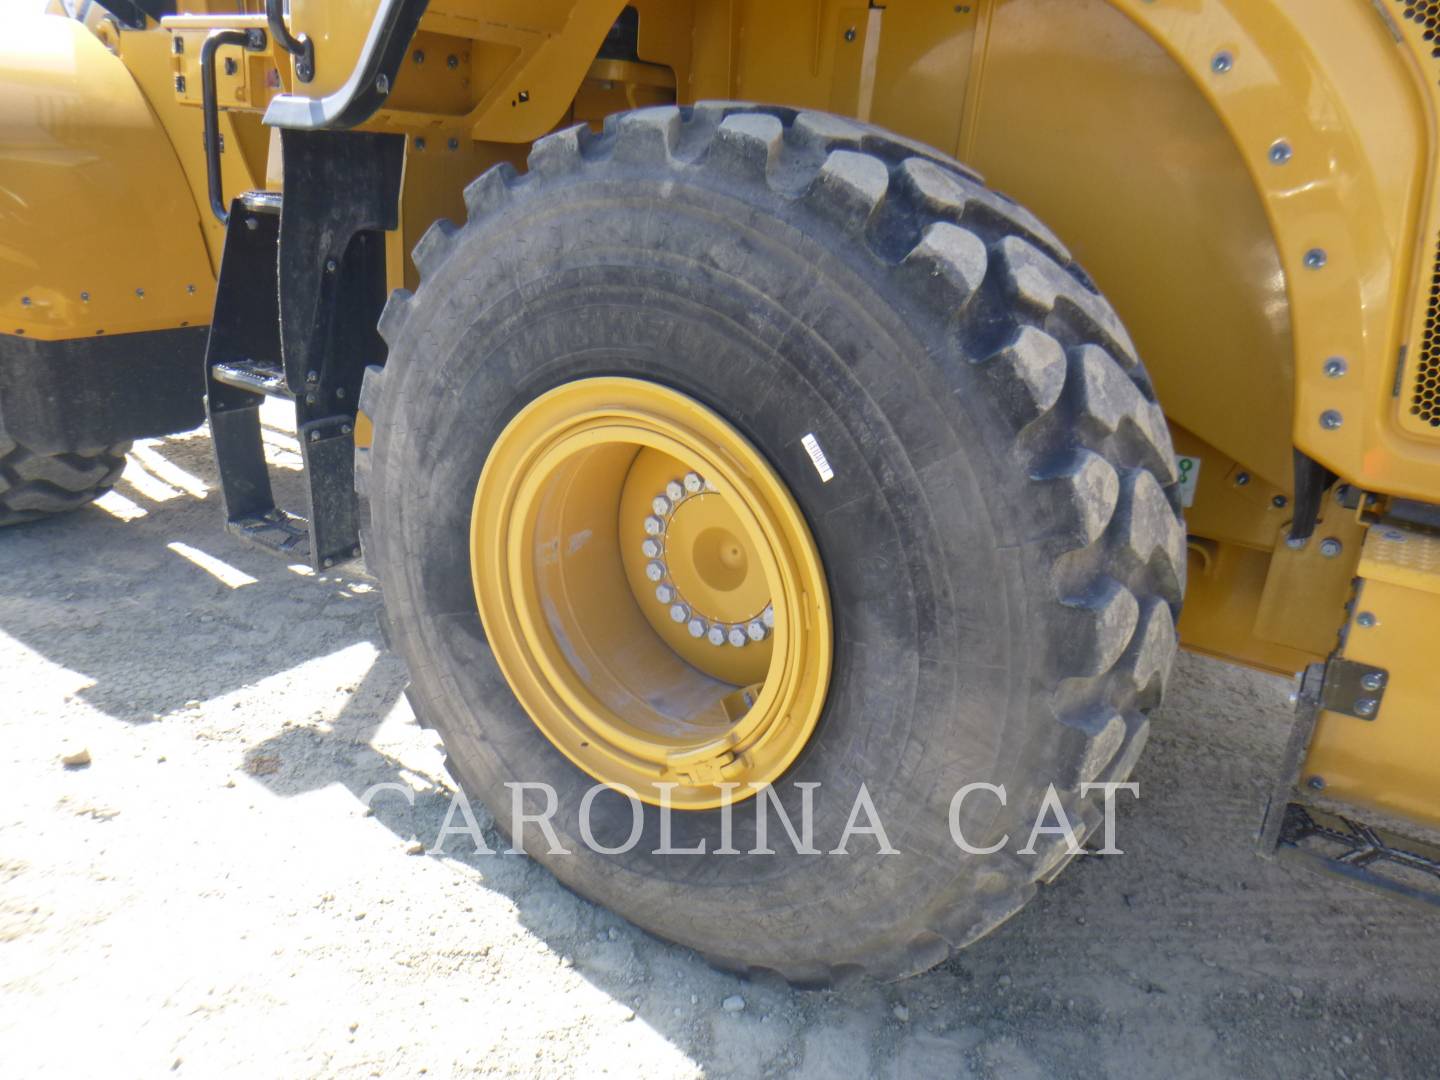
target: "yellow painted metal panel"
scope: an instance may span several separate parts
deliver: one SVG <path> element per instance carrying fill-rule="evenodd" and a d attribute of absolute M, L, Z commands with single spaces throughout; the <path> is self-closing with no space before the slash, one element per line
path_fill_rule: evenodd
<path fill-rule="evenodd" d="M 1282 268 L 1263 210 L 1230 135 L 1190 79 L 1143 30 L 1104 0 L 1011 0 L 996 5 L 990 26 L 969 157 L 991 183 L 1020 200 L 1057 231 L 1117 307 L 1151 372 L 1168 416 L 1275 486 L 1290 490 L 1291 331 Z"/>
<path fill-rule="evenodd" d="M 213 295 L 211 271 L 199 224 L 199 212 L 170 142 L 126 67 L 79 22 L 56 16 L 10 17 L 0 38 L 0 310 L 5 312 L 0 332 L 50 340 L 161 329 L 208 322 Z"/>
<path fill-rule="evenodd" d="M 1437 721 L 1437 704 L 1440 700 L 1440 665 L 1435 660 L 1434 627 L 1440 624 L 1440 541 L 1415 531 L 1380 527 L 1369 533 L 1360 567 L 1361 579 L 1343 650 L 1345 658 L 1384 668 L 1389 672 L 1381 707 L 1372 721 L 1327 711 L 1320 714 L 1302 774 L 1305 779 L 1320 777 L 1327 797 L 1440 827 L 1440 725 Z"/>
<path fill-rule="evenodd" d="M 1270 561 L 1270 553 L 1236 545 L 1202 541 L 1191 544 L 1186 597 L 1178 628 L 1186 649 L 1222 659 L 1238 662 L 1288 677 L 1323 656 L 1260 638 L 1253 632 Z"/>

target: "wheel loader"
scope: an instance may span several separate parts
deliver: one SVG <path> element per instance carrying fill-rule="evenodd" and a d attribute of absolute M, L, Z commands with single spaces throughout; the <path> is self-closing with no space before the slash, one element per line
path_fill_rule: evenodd
<path fill-rule="evenodd" d="M 209 425 L 230 533 L 321 569 L 361 557 L 383 586 L 385 640 L 408 663 L 415 716 L 442 738 L 452 774 L 506 835 L 576 891 L 725 968 L 819 986 L 857 973 L 893 979 L 928 968 L 1002 924 L 1083 849 L 1058 829 L 1030 827 L 1048 805 L 1090 837 L 1136 764 L 1178 646 L 1298 679 L 1293 730 L 1256 828 L 1260 852 L 1424 903 L 1440 901 L 1440 444 L 1440 3 L 1402 0 L 463 0 L 53 0 L 49 13 L 9 16 L 0 50 L 0 524 L 81 507 L 117 483 L 129 441 Z M 305 473 L 303 506 L 276 506 L 257 418 L 267 398 L 292 402 Z"/>

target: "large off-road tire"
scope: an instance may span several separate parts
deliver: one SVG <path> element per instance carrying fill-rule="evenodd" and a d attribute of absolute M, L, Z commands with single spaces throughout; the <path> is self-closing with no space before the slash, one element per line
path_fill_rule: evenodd
<path fill-rule="evenodd" d="M 11 525 L 78 508 L 88 504 L 111 489 L 121 475 L 131 443 L 127 441 L 87 453 L 38 453 L 17 442 L 0 425 L 0 527 Z"/>
<path fill-rule="evenodd" d="M 415 249 L 420 288 L 394 295 L 381 322 L 390 359 L 367 374 L 361 406 L 375 421 L 374 447 L 357 455 L 357 477 L 373 513 L 365 556 L 382 581 L 390 642 L 409 664 L 414 712 L 443 736 L 452 773 L 511 836 L 511 781 L 549 782 L 561 795 L 555 828 L 568 854 L 553 854 L 532 826 L 524 846 L 570 887 L 658 935 L 696 948 L 720 966 L 819 985 L 860 970 L 889 979 L 926 969 L 1011 917 L 1069 858 L 1064 839 L 1049 835 L 1021 854 L 1049 784 L 1087 830 L 1099 822 L 1098 796 L 1081 797 L 1082 782 L 1124 779 L 1136 763 L 1173 657 L 1186 554 L 1171 441 L 1148 379 L 1117 316 L 1056 238 L 1028 213 L 937 152 L 828 115 L 728 104 L 646 110 L 611 118 L 599 136 L 580 126 L 540 140 L 522 177 L 500 165 L 469 186 L 467 224 L 437 223 Z M 815 846 L 835 847 L 863 781 L 897 854 L 879 855 L 873 837 L 851 838 L 848 855 L 788 855 L 772 815 L 772 855 L 658 856 L 658 814 L 646 814 L 642 841 L 626 855 L 598 855 L 581 842 L 578 796 L 594 782 L 549 743 L 513 697 L 487 641 L 472 591 L 469 536 L 476 480 L 502 428 L 541 393 L 591 375 L 657 381 L 709 406 L 756 446 L 795 496 L 823 560 L 833 613 L 833 671 L 820 725 L 776 790 L 798 819 L 801 784 L 816 783 Z M 972 846 L 1012 839 L 992 856 L 964 855 L 947 827 L 952 796 L 974 780 L 1006 785 L 1006 803 L 982 793 L 962 803 L 958 824 Z M 672 846 L 718 845 L 719 811 L 675 812 Z M 596 834 L 617 846 L 630 830 L 629 807 L 598 800 Z M 801 441 L 812 432 L 834 472 L 827 483 Z M 749 852 L 754 823 L 736 807 L 734 847 Z"/>

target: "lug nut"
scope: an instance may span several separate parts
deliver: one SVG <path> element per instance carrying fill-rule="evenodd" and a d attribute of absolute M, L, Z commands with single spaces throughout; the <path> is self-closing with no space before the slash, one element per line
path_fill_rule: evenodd
<path fill-rule="evenodd" d="M 730 645 L 737 648 L 742 647 L 747 643 L 747 636 L 744 630 L 740 626 L 735 626 L 730 628 L 727 635 L 727 639 Z"/>
<path fill-rule="evenodd" d="M 663 517 L 669 513 L 671 509 L 671 504 L 669 499 L 664 495 L 657 495 L 652 501 L 652 509 L 656 515 Z"/>
<path fill-rule="evenodd" d="M 690 610 L 684 603 L 675 603 L 670 607 L 669 611 L 671 619 L 678 623 L 687 623 L 690 618 Z"/>
<path fill-rule="evenodd" d="M 761 616 L 761 620 L 767 629 L 773 628 L 775 620 L 773 605 L 767 605 Z"/>
<path fill-rule="evenodd" d="M 712 625 L 708 630 L 706 636 L 708 641 L 715 646 L 721 646 L 725 644 L 726 638 L 726 628 L 719 625 Z"/>
<path fill-rule="evenodd" d="M 663 524 L 659 518 L 654 516 L 647 516 L 644 522 L 644 529 L 646 533 L 652 536 L 658 535 L 663 530 Z"/>
<path fill-rule="evenodd" d="M 688 630 L 691 636 L 698 639 L 706 635 L 708 628 L 707 623 L 702 618 L 692 618 L 688 624 Z"/>
<path fill-rule="evenodd" d="M 653 559 L 658 557 L 661 552 L 660 544 L 654 539 L 648 538 L 642 542 L 642 550 L 646 557 Z"/>
<path fill-rule="evenodd" d="M 750 640 L 756 642 L 760 642 L 765 639 L 767 632 L 763 623 L 758 619 L 750 621 L 746 628 L 746 632 Z"/>
<path fill-rule="evenodd" d="M 667 584 L 660 584 L 655 591 L 655 596 L 660 603 L 668 605 L 675 601 L 676 593 L 673 587 Z"/>
<path fill-rule="evenodd" d="M 685 496 L 685 489 L 679 481 L 673 480 L 666 484 L 665 494 L 672 503 L 677 503 Z"/>
<path fill-rule="evenodd" d="M 704 485 L 702 478 L 696 472 L 688 472 L 683 479 L 683 485 L 686 491 L 692 494 L 695 494 L 701 491 Z"/>
<path fill-rule="evenodd" d="M 665 565 L 657 560 L 653 560 L 646 564 L 645 571 L 646 577 L 653 582 L 659 582 L 664 579 L 666 572 Z"/>

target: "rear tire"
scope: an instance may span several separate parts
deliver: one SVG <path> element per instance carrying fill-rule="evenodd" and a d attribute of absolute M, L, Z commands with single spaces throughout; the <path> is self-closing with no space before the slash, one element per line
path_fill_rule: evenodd
<path fill-rule="evenodd" d="M 35 452 L 9 437 L 0 425 L 0 528 L 83 507 L 109 491 L 118 480 L 125 466 L 125 458 L 132 444 L 126 441 L 89 453 L 72 452 L 48 454 Z"/>
<path fill-rule="evenodd" d="M 816 986 L 859 971 L 890 979 L 927 969 L 1012 916 L 1069 858 L 1063 840 L 1045 836 L 1033 855 L 1020 854 L 1049 784 L 1087 830 L 1099 822 L 1097 797 L 1081 797 L 1083 782 L 1125 779 L 1139 755 L 1173 657 L 1186 556 L 1171 438 L 1122 324 L 1060 243 L 1037 220 L 945 157 L 874 129 L 822 114 L 718 104 L 612 116 L 599 137 L 577 127 L 538 141 L 525 177 L 499 165 L 469 187 L 467 224 L 436 223 L 415 250 L 420 289 L 394 295 L 381 322 L 390 360 L 367 374 L 361 408 L 376 421 L 374 447 L 357 453 L 357 481 L 373 510 L 365 557 L 382 581 L 391 643 L 410 665 L 414 712 L 443 736 L 454 776 L 511 833 L 510 781 L 547 781 L 561 796 L 554 824 L 568 855 L 550 855 L 532 827 L 525 848 L 572 888 L 660 936 L 694 947 L 720 966 Z M 863 781 L 899 855 L 877 856 L 871 838 L 852 839 L 849 857 L 782 854 L 771 856 L 658 857 L 656 814 L 631 853 L 604 857 L 581 843 L 576 806 L 593 782 L 548 743 L 511 695 L 488 647 L 471 588 L 468 547 L 470 501 L 490 444 L 519 409 L 557 385 L 598 374 L 648 379 L 684 392 L 719 413 L 767 457 L 805 513 L 827 571 L 835 626 L 833 676 L 819 728 L 777 789 L 785 809 L 798 814 L 797 783 L 821 783 L 814 820 L 820 849 L 835 845 Z M 948 832 L 950 798 L 972 780 L 1007 785 L 1008 803 L 970 798 L 959 822 L 972 845 L 1014 838 L 994 856 L 963 856 Z M 717 844 L 718 811 L 676 814 L 672 845 Z M 627 804 L 598 799 L 595 835 L 615 846 L 630 830 Z M 749 849 L 754 820 L 735 810 L 735 847 Z M 816 438 L 834 475 L 828 482 L 801 440 Z"/>

